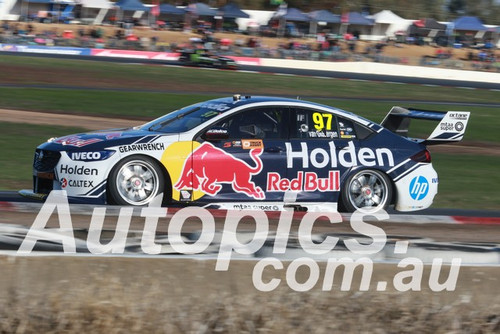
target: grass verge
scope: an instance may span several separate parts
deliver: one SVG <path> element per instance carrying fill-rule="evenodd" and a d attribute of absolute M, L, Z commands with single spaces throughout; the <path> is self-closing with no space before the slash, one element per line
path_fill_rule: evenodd
<path fill-rule="evenodd" d="M 184 94 L 141 92 L 53 89 L 19 88 L 0 88 L 0 107 L 24 110 L 32 110 L 114 117 L 129 118 L 147 120 L 155 118 L 182 107 L 202 101 L 223 96 L 215 94 Z M 311 101 L 332 106 L 353 112 L 376 122 L 381 122 L 392 106 L 397 105 L 424 109 L 445 111 L 450 110 L 466 110 L 472 112 L 465 139 L 469 141 L 500 142 L 500 138 L 497 134 L 497 126 L 500 122 L 500 114 L 496 108 L 471 106 L 462 107 L 454 105 L 438 104 L 428 104 L 368 101 L 356 100 L 343 100 L 316 98 L 310 98 Z M 432 130 L 415 123 L 414 132 L 420 136 L 428 136 Z"/>
<path fill-rule="evenodd" d="M 18 190 L 24 188 L 32 188 L 32 175 L 33 157 L 35 148 L 49 138 L 61 136 L 67 134 L 84 131 L 83 129 L 75 127 L 66 127 L 54 126 L 8 123 L 0 122 L 0 165 L 2 169 L 2 176 L 0 180 L 0 189 L 5 190 Z"/>
<path fill-rule="evenodd" d="M 51 85 L 95 88 L 114 88 L 163 91 L 206 92 L 227 94 L 231 93 L 298 96 L 308 97 L 312 96 L 331 97 L 402 99 L 409 99 L 427 101 L 500 102 L 498 92 L 486 90 L 467 90 L 450 87 L 431 87 L 419 85 L 399 85 L 388 83 L 354 81 L 330 78 L 328 79 L 311 77 L 287 76 L 229 71 L 212 71 L 194 68 L 169 67 L 152 65 L 122 64 L 94 61 L 25 57 L 2 55 L 0 59 L 0 65 L 4 70 L 4 76 L 0 77 L 0 84 L 33 85 Z"/>
<path fill-rule="evenodd" d="M 434 207 L 455 208 L 486 209 L 499 210 L 500 196 L 496 190 L 496 185 L 500 185 L 500 175 L 498 172 L 498 166 L 500 166 L 500 156 L 455 155 L 439 153 L 432 154 L 433 161 L 433 165 L 439 176 L 439 192 L 435 199 Z"/>

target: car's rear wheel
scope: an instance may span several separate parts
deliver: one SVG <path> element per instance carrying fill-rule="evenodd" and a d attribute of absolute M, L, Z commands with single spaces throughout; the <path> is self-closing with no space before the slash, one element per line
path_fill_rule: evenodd
<path fill-rule="evenodd" d="M 165 178 L 163 172 L 156 162 L 150 158 L 143 156 L 139 157 L 130 157 L 123 160 L 112 170 L 108 179 L 108 188 L 112 202 L 121 205 L 130 205 L 139 206 L 147 204 L 158 195 L 164 192 L 165 186 Z"/>
<path fill-rule="evenodd" d="M 341 196 L 342 206 L 343 209 L 348 212 L 354 212 L 358 210 L 363 212 L 370 213 L 376 212 L 387 207 L 391 203 L 392 197 L 392 185 L 388 177 L 380 171 L 367 169 L 359 171 L 349 176 L 344 185 Z"/>

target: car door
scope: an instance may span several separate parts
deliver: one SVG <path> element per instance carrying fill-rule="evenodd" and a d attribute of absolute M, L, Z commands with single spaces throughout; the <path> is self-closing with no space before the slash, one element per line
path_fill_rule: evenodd
<path fill-rule="evenodd" d="M 193 153 L 193 170 L 197 171 L 194 177 L 193 188 L 200 191 L 205 195 L 198 198 L 198 202 L 243 202 L 260 201 L 283 202 L 283 192 L 277 191 L 268 191 L 268 176 L 275 179 L 287 175 L 285 141 L 288 137 L 289 116 L 285 107 L 279 106 L 266 107 L 250 108 L 229 116 L 205 129 L 196 139 L 200 144 Z M 221 136 L 210 137 L 207 133 L 217 133 L 217 132 L 225 134 Z"/>
<path fill-rule="evenodd" d="M 339 118 L 336 114 L 322 110 L 303 108 L 294 108 L 291 119 L 290 141 L 286 144 L 288 176 L 290 181 L 298 186 L 294 189 L 290 189 L 296 191 L 296 202 L 337 202 L 340 192 L 341 179 L 353 166 L 356 162 L 356 131 L 351 121 L 343 118 Z"/>

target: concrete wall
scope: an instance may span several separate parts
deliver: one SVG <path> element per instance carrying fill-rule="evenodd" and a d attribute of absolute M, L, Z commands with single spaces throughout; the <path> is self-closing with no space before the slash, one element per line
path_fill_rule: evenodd
<path fill-rule="evenodd" d="M 446 69 L 418 66 L 399 65 L 370 62 L 322 62 L 302 60 L 268 59 L 261 59 L 261 65 L 284 68 L 294 68 L 314 70 L 332 71 L 367 74 L 390 75 L 395 75 L 405 77 L 427 78 L 451 80 L 474 81 L 481 82 L 500 83 L 500 73 Z"/>

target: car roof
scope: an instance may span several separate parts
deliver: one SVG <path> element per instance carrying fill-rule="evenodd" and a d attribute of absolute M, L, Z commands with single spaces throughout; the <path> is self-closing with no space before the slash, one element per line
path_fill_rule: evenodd
<path fill-rule="evenodd" d="M 230 105 L 234 108 L 246 105 L 255 104 L 262 104 L 269 103 L 271 104 L 301 106 L 314 108 L 327 109 L 340 115 L 360 122 L 366 125 L 375 123 L 365 118 L 348 111 L 334 107 L 304 100 L 281 97 L 257 96 L 241 95 L 237 94 L 232 97 L 225 97 L 206 101 L 206 103 L 224 103 Z"/>

